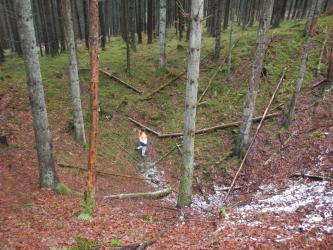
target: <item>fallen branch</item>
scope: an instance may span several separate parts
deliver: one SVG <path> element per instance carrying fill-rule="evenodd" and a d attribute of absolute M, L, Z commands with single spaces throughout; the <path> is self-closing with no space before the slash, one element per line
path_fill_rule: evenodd
<path fill-rule="evenodd" d="M 161 157 L 156 161 L 152 163 L 154 164 L 152 165 L 155 165 L 164 159 L 177 149 L 177 145 L 174 147 Z"/>
<path fill-rule="evenodd" d="M 102 175 L 113 176 L 125 178 L 132 179 L 143 180 L 147 180 L 151 181 L 151 179 L 147 178 L 138 177 L 126 175 L 116 173 L 105 171 L 97 170 L 96 173 Z M 83 167 L 75 166 L 63 163 L 59 163 L 57 164 L 59 167 L 66 168 L 71 168 L 78 169 L 82 171 L 87 171 L 87 169 Z"/>
<path fill-rule="evenodd" d="M 325 180 L 332 181 L 333 179 L 329 177 L 321 176 L 314 175 L 302 173 L 296 173 L 290 176 L 289 177 L 289 178 L 298 177 L 305 177 L 316 180 L 323 181 Z"/>
<path fill-rule="evenodd" d="M 148 94 L 147 95 L 147 96 L 142 99 L 146 100 L 149 99 L 151 96 L 157 93 L 163 89 L 177 80 L 186 73 L 186 70 L 183 71 L 174 78 L 170 80 L 161 86 L 159 88 Z"/>
<path fill-rule="evenodd" d="M 311 89 L 313 89 L 317 87 L 326 82 L 327 82 L 327 79 L 326 78 L 322 80 L 311 86 Z"/>
<path fill-rule="evenodd" d="M 261 127 L 266 116 L 278 90 L 284 79 L 284 77 L 286 69 L 284 67 L 280 80 L 279 80 L 272 96 L 271 97 L 269 102 L 265 110 L 261 120 L 252 139 L 250 144 L 243 159 L 237 172 L 231 184 L 227 194 L 225 197 L 225 199 L 226 201 L 228 197 L 231 191 L 232 191 L 239 174 L 246 160 L 258 134 Z"/>
<path fill-rule="evenodd" d="M 140 127 L 145 129 L 145 130 L 150 132 L 155 135 L 159 137 L 160 135 L 160 133 L 155 131 L 152 129 L 146 126 L 132 118 L 129 117 L 128 119 L 132 122 L 139 126 Z"/>
<path fill-rule="evenodd" d="M 113 79 L 124 85 L 129 88 L 140 94 L 142 94 L 142 91 L 139 90 L 133 86 L 131 84 L 127 83 L 114 75 L 101 69 L 98 71 L 109 77 L 112 79 Z M 90 71 L 90 69 L 88 68 L 84 68 L 80 69 L 80 71 Z"/>
<path fill-rule="evenodd" d="M 110 200 L 119 199 L 157 199 L 162 198 L 168 195 L 172 192 L 172 190 L 169 186 L 168 188 L 158 191 L 153 192 L 139 193 L 135 193 L 121 194 L 105 196 L 104 195 L 103 199 L 112 199 Z"/>
<path fill-rule="evenodd" d="M 224 129 L 232 127 L 236 127 L 240 125 L 241 123 L 241 121 L 237 121 L 237 122 L 228 123 L 215 126 L 207 128 L 201 129 L 195 131 L 195 134 L 200 134 L 213 131 L 220 129 Z M 282 114 L 279 112 L 275 112 L 277 113 L 274 113 L 267 115 L 263 118 L 263 116 L 256 117 L 252 119 L 253 122 L 257 122 L 261 120 L 262 119 L 268 119 L 274 117 L 279 116 Z M 183 133 L 181 132 L 176 132 L 178 133 L 161 134 L 157 137 L 161 138 L 176 137 L 183 136 Z"/>

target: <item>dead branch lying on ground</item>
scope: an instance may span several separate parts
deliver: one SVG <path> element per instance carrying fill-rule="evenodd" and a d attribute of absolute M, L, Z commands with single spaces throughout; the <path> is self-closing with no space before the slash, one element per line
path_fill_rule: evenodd
<path fill-rule="evenodd" d="M 110 200 L 119 199 L 157 199 L 162 198 L 168 195 L 172 192 L 172 189 L 169 187 L 162 190 L 152 192 L 138 193 L 133 193 L 121 194 L 104 196 L 103 199 L 112 199 Z"/>
<path fill-rule="evenodd" d="M 304 179 L 304 177 L 319 181 L 325 181 L 325 180 L 329 181 L 333 181 L 333 179 L 329 177 L 323 176 L 314 175 L 310 174 L 300 173 L 295 173 L 292 175 L 288 177 L 290 178 L 299 177 L 303 177 Z"/>
<path fill-rule="evenodd" d="M 183 132 L 169 133 L 163 134 L 152 129 L 133 119 L 134 118 L 130 118 L 128 119 L 137 125 L 144 128 L 155 135 L 159 138 L 165 138 L 178 137 L 183 136 Z M 214 131 L 216 130 L 229 128 L 232 127 L 236 127 L 240 125 L 242 121 L 236 121 L 238 122 L 227 123 L 207 128 L 195 130 L 195 134 L 201 134 Z M 274 112 L 276 113 L 269 114 L 264 117 L 264 119 L 267 119 L 279 116 L 281 115 L 281 112 Z M 262 120 L 260 119 L 263 119 L 263 116 L 259 116 L 252 119 L 253 122 L 257 122 Z"/>
<path fill-rule="evenodd" d="M 150 98 L 150 97 L 164 89 L 166 87 L 174 82 L 184 75 L 186 72 L 186 70 L 184 70 L 175 77 L 172 79 L 168 81 L 157 89 L 148 94 L 144 98 L 144 100 L 146 100 Z"/>
<path fill-rule="evenodd" d="M 327 81 L 326 77 L 325 79 L 321 80 L 313 85 L 312 84 L 311 89 L 314 89 L 322 84 L 327 82 Z"/>
<path fill-rule="evenodd" d="M 115 173 L 107 171 L 105 171 L 97 170 L 96 173 L 100 175 L 114 176 L 119 177 L 131 179 L 143 180 L 147 180 L 151 181 L 151 179 L 147 178 L 138 177 L 126 175 Z M 83 167 L 70 165 L 69 164 L 61 163 L 57 163 L 58 166 L 64 168 L 70 168 L 77 169 L 81 171 L 87 171 L 87 169 Z"/>
<path fill-rule="evenodd" d="M 112 79 L 113 79 L 124 85 L 129 88 L 140 94 L 142 94 L 142 91 L 139 90 L 130 84 L 124 81 L 112 74 L 101 69 L 98 71 L 100 72 Z M 80 71 L 90 71 L 90 69 L 88 68 L 81 68 Z"/>

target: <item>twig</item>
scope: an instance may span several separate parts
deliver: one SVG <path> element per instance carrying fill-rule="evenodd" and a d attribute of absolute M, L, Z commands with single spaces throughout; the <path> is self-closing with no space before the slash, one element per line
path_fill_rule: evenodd
<path fill-rule="evenodd" d="M 226 201 L 228 197 L 231 191 L 232 191 L 239 174 L 252 147 L 257 136 L 265 118 L 274 99 L 276 94 L 277 93 L 280 86 L 284 79 L 286 68 L 284 68 L 280 80 L 279 80 L 274 92 L 265 110 L 261 120 L 260 122 L 249 146 L 237 172 L 230 186 L 230 188 L 226 196 L 225 195 L 225 199 Z"/>
<path fill-rule="evenodd" d="M 101 69 L 98 71 L 109 77 L 115 80 L 131 89 L 140 94 L 142 94 L 142 91 L 139 90 L 130 84 L 129 84 L 112 74 Z M 90 71 L 90 69 L 88 68 L 81 68 L 80 71 Z"/>
<path fill-rule="evenodd" d="M 172 192 L 172 190 L 169 186 L 168 188 L 161 190 L 152 192 L 138 193 L 133 193 L 121 194 L 104 196 L 103 199 L 144 199 L 157 199 L 162 198 L 168 195 Z"/>

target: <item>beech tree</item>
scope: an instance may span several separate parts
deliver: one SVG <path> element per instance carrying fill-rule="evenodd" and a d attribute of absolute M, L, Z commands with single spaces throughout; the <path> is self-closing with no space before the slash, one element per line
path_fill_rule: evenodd
<path fill-rule="evenodd" d="M 78 70 L 78 65 L 76 56 L 75 39 L 74 35 L 73 26 L 72 13 L 70 0 L 63 0 L 61 1 L 64 20 L 65 35 L 68 52 L 69 60 L 69 75 L 71 86 L 72 101 L 74 113 L 74 123 L 75 139 L 80 143 L 86 144 L 86 140 L 85 133 L 83 117 L 81 103 L 80 90 Z"/>
<path fill-rule="evenodd" d="M 260 21 L 259 28 L 257 35 L 256 48 L 254 56 L 254 60 L 252 66 L 252 71 L 248 86 L 249 87 L 246 99 L 244 108 L 242 121 L 239 135 L 238 135 L 235 153 L 240 156 L 244 150 L 248 146 L 249 140 L 250 132 L 252 125 L 252 119 L 255 109 L 255 103 L 260 81 L 260 76 L 267 43 L 268 39 L 268 32 L 271 20 L 272 12 L 273 8 L 274 0 L 268 0 L 264 2 L 262 7 L 263 11 L 263 14 Z"/>
<path fill-rule="evenodd" d="M 98 4 L 98 0 L 89 0 L 89 43 L 90 65 L 91 69 L 90 82 L 91 116 L 91 124 L 89 140 L 89 155 L 88 162 L 87 181 L 85 195 L 84 194 L 85 201 L 85 205 L 83 206 L 82 217 L 80 218 L 85 218 L 85 216 L 90 216 L 94 206 L 95 187 L 96 173 L 97 140 L 98 126 L 98 95 L 99 73 L 99 60 L 98 51 L 99 47 L 98 43 L 99 39 L 99 23 Z"/>
<path fill-rule="evenodd" d="M 15 0 L 15 7 L 17 11 L 18 31 L 19 31 L 21 44 L 25 65 L 28 89 L 33 121 L 33 125 L 38 156 L 39 176 L 40 186 L 55 189 L 57 185 L 58 181 L 55 169 L 55 165 L 53 156 L 52 137 L 49 128 L 48 119 L 44 96 L 44 92 L 42 82 L 37 44 L 35 34 L 31 4 L 31 0 Z"/>
<path fill-rule="evenodd" d="M 166 37 L 166 0 L 160 0 L 160 31 L 159 35 L 160 41 L 159 47 L 160 45 L 159 61 L 158 68 L 160 69 L 165 67 L 165 55 Z"/>
<path fill-rule="evenodd" d="M 190 15 L 191 21 L 189 45 L 189 56 L 187 73 L 186 96 L 185 104 L 184 125 L 183 150 L 183 155 L 179 188 L 179 193 L 177 206 L 182 207 L 190 205 L 192 201 L 191 197 L 192 193 L 193 165 L 194 159 L 195 124 L 197 103 L 197 97 L 200 61 L 201 39 L 202 32 L 201 23 L 203 16 L 203 8 L 204 0 L 192 0 L 191 13 Z"/>

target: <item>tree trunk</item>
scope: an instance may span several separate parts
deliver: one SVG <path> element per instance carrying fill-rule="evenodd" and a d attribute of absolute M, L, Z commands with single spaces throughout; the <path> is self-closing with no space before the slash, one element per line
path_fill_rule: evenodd
<path fill-rule="evenodd" d="M 312 3 L 309 12 L 304 30 L 304 36 L 306 36 L 308 35 L 310 31 L 311 25 L 313 22 L 313 18 L 314 20 L 317 11 L 320 11 L 320 8 L 322 0 L 312 0 Z"/>
<path fill-rule="evenodd" d="M 142 5 L 141 0 L 137 0 L 136 2 L 137 14 L 136 18 L 137 22 L 136 21 L 137 28 L 138 44 L 142 44 L 142 18 L 141 13 Z"/>
<path fill-rule="evenodd" d="M 147 35 L 148 37 L 147 44 L 152 44 L 153 38 L 153 19 L 152 21 L 153 15 L 153 0 L 148 0 L 147 13 Z"/>
<path fill-rule="evenodd" d="M 64 26 L 66 42 L 68 51 L 69 59 L 69 74 L 71 85 L 72 100 L 74 113 L 74 122 L 75 138 L 78 143 L 86 144 L 86 140 L 85 133 L 83 117 L 81 104 L 80 91 L 79 78 L 78 71 L 78 67 L 76 55 L 75 40 L 74 35 L 72 13 L 70 0 L 62 0 L 62 8 L 64 20 Z"/>
<path fill-rule="evenodd" d="M 4 62 L 5 58 L 4 51 L 1 40 L 0 41 L 0 62 Z"/>
<path fill-rule="evenodd" d="M 332 83 L 331 84 L 331 88 L 333 91 L 333 45 L 330 50 L 330 52 L 328 60 L 329 64 L 328 62 L 327 78 L 328 82 Z"/>
<path fill-rule="evenodd" d="M 102 50 L 105 50 L 106 40 L 105 20 L 104 10 L 105 8 L 104 1 L 100 1 L 99 4 L 99 18 L 100 30 L 100 34 L 101 46 Z"/>
<path fill-rule="evenodd" d="M 48 122 L 47 112 L 44 97 L 44 92 L 42 82 L 42 78 L 40 69 L 38 49 L 36 45 L 36 41 L 30 0 L 23 1 L 21 0 L 15 0 L 15 5 L 18 15 L 18 28 L 25 62 L 25 66 L 29 96 L 33 119 L 33 125 L 35 136 L 38 157 L 40 186 L 55 189 L 58 182 L 58 179 L 55 170 L 55 166 L 52 149 L 52 140 Z"/>
<path fill-rule="evenodd" d="M 90 82 L 91 106 L 91 122 L 89 146 L 88 170 L 87 173 L 87 182 L 85 194 L 86 210 L 85 212 L 90 215 L 92 211 L 94 203 L 96 172 L 97 141 L 98 125 L 98 95 L 99 73 L 99 58 L 98 53 L 99 29 L 98 0 L 89 0 L 89 49 L 91 69 Z"/>
<path fill-rule="evenodd" d="M 310 36 L 304 46 L 302 55 L 301 60 L 301 64 L 299 72 L 297 78 L 295 82 L 295 89 L 289 106 L 288 113 L 285 119 L 284 123 L 285 127 L 289 127 L 291 123 L 295 109 L 296 104 L 304 78 L 306 68 L 306 64 L 311 43 L 312 39 Z"/>
<path fill-rule="evenodd" d="M 186 94 L 185 109 L 184 122 L 183 163 L 181 169 L 181 174 L 179 188 L 179 194 L 177 206 L 182 207 L 190 205 L 192 201 L 191 197 L 192 193 L 193 165 L 194 159 L 195 124 L 197 101 L 197 97 L 200 61 L 201 37 L 202 30 L 201 23 L 203 16 L 203 8 L 204 0 L 192 0 L 191 13 L 191 27 L 189 45 L 189 55 L 187 79 Z"/>
<path fill-rule="evenodd" d="M 160 31 L 159 35 L 160 41 L 160 46 L 159 61 L 158 68 L 160 69 L 165 68 L 165 56 L 166 38 L 166 0 L 160 0 Z"/>
<path fill-rule="evenodd" d="M 130 0 L 129 3 L 129 12 L 130 32 L 131 43 L 131 47 L 133 51 L 136 51 L 136 38 L 135 34 L 136 30 L 135 28 L 136 26 L 135 21 L 136 23 L 136 17 L 135 4 L 135 0 Z"/>
<path fill-rule="evenodd" d="M 217 6 L 216 13 L 215 11 L 216 17 L 216 25 L 215 40 L 215 44 L 214 59 L 217 60 L 220 58 L 221 44 L 221 33 L 222 17 L 223 5 L 223 1 L 218 1 Z"/>
<path fill-rule="evenodd" d="M 274 0 L 268 0 L 264 1 L 263 8 L 264 12 L 260 21 L 259 28 L 257 36 L 256 49 L 254 57 L 254 61 L 252 67 L 252 72 L 251 76 L 249 80 L 249 87 L 245 103 L 243 114 L 242 122 L 239 135 L 237 139 L 237 143 L 236 147 L 235 152 L 238 156 L 241 156 L 244 149 L 248 146 L 251 127 L 252 125 L 252 119 L 255 109 L 255 103 L 260 81 L 260 76 L 267 42 L 268 38 L 268 32 L 271 20 L 272 13 Z"/>
<path fill-rule="evenodd" d="M 86 34 L 85 33 L 85 23 L 84 6 L 84 1 L 80 0 L 76 0 L 75 3 L 76 6 L 78 19 L 80 32 L 81 36 L 80 38 L 82 39 L 84 38 Z"/>

